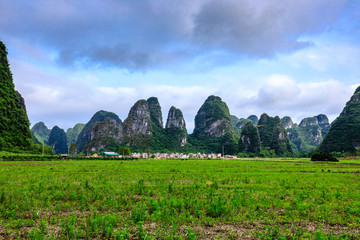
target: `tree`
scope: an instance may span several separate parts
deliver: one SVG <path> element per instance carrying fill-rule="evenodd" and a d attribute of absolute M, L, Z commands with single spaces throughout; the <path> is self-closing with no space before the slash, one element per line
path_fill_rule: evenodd
<path fill-rule="evenodd" d="M 131 148 L 127 146 L 121 146 L 119 147 L 118 147 L 116 152 L 121 155 L 124 156 L 130 156 L 131 154 Z"/>
<path fill-rule="evenodd" d="M 74 155 L 75 154 L 77 153 L 77 148 L 76 143 L 71 143 L 69 147 L 69 153 Z"/>

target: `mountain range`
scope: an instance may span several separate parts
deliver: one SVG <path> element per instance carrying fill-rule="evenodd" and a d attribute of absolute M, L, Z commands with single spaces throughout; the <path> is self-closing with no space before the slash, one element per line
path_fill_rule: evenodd
<path fill-rule="evenodd" d="M 231 115 L 227 105 L 219 96 L 209 96 L 199 110 L 195 117 L 195 127 L 192 134 L 187 133 L 185 121 L 181 110 L 173 106 L 169 110 L 165 126 L 162 117 L 161 105 L 156 97 L 138 100 L 131 108 L 127 118 L 123 121 L 114 113 L 101 110 L 95 113 L 87 124 L 78 124 L 66 131 L 66 139 L 62 140 L 66 144 L 76 143 L 78 152 L 90 153 L 102 150 L 115 150 L 120 146 L 130 146 L 135 151 L 144 152 L 148 151 L 157 152 L 195 152 L 231 154 L 244 153 L 249 156 L 263 154 L 263 155 L 286 156 L 313 151 L 319 146 L 331 127 L 327 116 L 323 114 L 305 118 L 299 124 L 293 123 L 292 119 L 288 116 L 282 118 L 269 116 L 265 113 L 259 117 L 252 115 L 245 119 Z M 52 145 L 56 152 L 60 151 L 48 140 L 52 130 L 48 129 L 42 121 L 33 126 L 32 133 L 40 142 Z"/>

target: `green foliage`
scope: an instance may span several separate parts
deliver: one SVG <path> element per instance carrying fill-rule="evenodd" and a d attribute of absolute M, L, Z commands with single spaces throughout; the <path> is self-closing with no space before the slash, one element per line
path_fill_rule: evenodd
<path fill-rule="evenodd" d="M 302 127 L 295 125 L 294 124 L 293 128 L 287 129 L 288 135 L 290 140 L 293 145 L 293 152 L 300 152 L 304 153 L 309 152 L 315 149 L 319 144 L 322 139 L 321 134 L 319 139 L 318 137 L 321 132 L 321 128 L 317 125 L 308 126 Z"/>
<path fill-rule="evenodd" d="M 214 96 L 209 96 L 199 110 L 196 116 L 195 117 L 195 125 L 194 134 L 193 132 L 194 137 L 203 137 L 207 136 L 205 131 L 207 126 L 208 127 L 211 123 L 213 123 L 219 120 L 223 120 L 224 118 L 230 122 L 228 123 L 231 123 L 231 119 L 230 115 L 229 110 L 225 102 L 222 101 L 220 97 Z M 225 127 L 225 128 L 230 126 L 222 126 Z M 224 129 L 227 130 L 232 131 L 229 129 Z"/>
<path fill-rule="evenodd" d="M 78 136 L 82 130 L 85 126 L 85 124 L 79 123 L 77 123 L 73 128 L 69 128 L 66 132 L 67 140 L 67 144 L 69 145 L 76 142 Z"/>
<path fill-rule="evenodd" d="M 259 123 L 259 132 L 260 136 L 261 146 L 270 150 L 274 150 L 277 156 L 287 156 L 292 154 L 292 150 L 288 136 L 286 131 L 283 126 L 279 117 L 271 117 L 264 113 L 260 118 Z"/>
<path fill-rule="evenodd" d="M 187 131 L 176 127 L 173 127 L 164 129 L 152 122 L 152 126 L 153 132 L 151 140 L 150 138 L 150 143 L 149 145 L 150 149 L 154 152 L 181 152 L 185 149 L 180 145 L 181 140 L 183 137 L 187 137 Z"/>
<path fill-rule="evenodd" d="M 148 108 L 149 106 L 150 116 L 152 123 L 157 125 L 161 127 L 163 126 L 162 114 L 161 107 L 157 98 L 155 97 L 151 97 L 147 100 Z"/>
<path fill-rule="evenodd" d="M 102 110 L 101 110 L 96 113 L 93 116 L 90 120 L 84 127 L 81 131 L 76 141 L 76 144 L 78 148 L 78 152 L 82 152 L 82 151 L 84 147 L 90 140 L 90 136 L 91 130 L 94 124 L 98 122 L 103 122 L 106 118 L 110 118 L 116 120 L 117 123 L 121 124 L 121 120 L 119 118 L 115 113 L 109 112 Z"/>
<path fill-rule="evenodd" d="M 252 121 L 254 125 L 257 125 L 259 120 L 257 116 L 255 115 L 251 115 L 246 119 L 248 119 Z"/>
<path fill-rule="evenodd" d="M 276 153 L 274 149 L 270 149 L 261 147 L 259 155 L 260 156 L 264 158 L 273 158 L 277 157 Z"/>
<path fill-rule="evenodd" d="M 7 51 L 5 45 L 0 40 L 0 150 L 28 150 L 33 143 L 32 136 L 29 126 L 29 121 L 24 106 L 23 100 L 19 94 L 15 90 L 15 88 L 7 57 Z"/>
<path fill-rule="evenodd" d="M 335 162 L 339 162 L 339 160 L 334 157 L 331 153 L 314 153 L 311 157 L 311 161 L 326 161 Z"/>
<path fill-rule="evenodd" d="M 49 144 L 54 150 L 56 154 L 67 153 L 68 153 L 67 139 L 64 130 L 58 127 L 59 126 L 54 126 L 49 135 Z"/>
<path fill-rule="evenodd" d="M 259 133 L 257 128 L 252 122 L 248 122 L 245 126 L 241 134 L 239 141 L 239 152 L 252 153 L 259 153 L 261 145 L 260 144 L 260 138 Z"/>
<path fill-rule="evenodd" d="M 222 153 L 224 149 L 224 154 L 227 155 L 232 155 L 238 153 L 238 145 L 234 135 L 231 135 L 231 133 L 227 133 L 223 136 L 219 137 L 209 137 L 195 138 L 192 134 L 188 136 L 188 141 L 189 143 L 186 149 L 187 152 L 191 152 L 212 153 Z"/>
<path fill-rule="evenodd" d="M 75 154 L 77 153 L 77 149 L 76 142 L 75 144 L 74 142 L 70 144 L 69 149 L 69 153 L 74 155 Z"/>
<path fill-rule="evenodd" d="M 189 142 L 193 148 L 199 151 L 209 153 L 222 153 L 224 147 L 224 154 L 236 154 L 238 151 L 238 137 L 233 128 L 231 123 L 231 119 L 230 115 L 229 110 L 225 102 L 222 101 L 220 97 L 214 96 L 209 96 L 199 110 L 195 118 L 195 128 L 193 134 L 189 135 Z M 212 124 L 216 124 L 215 128 Z M 209 131 L 213 132 L 210 135 Z"/>
<path fill-rule="evenodd" d="M 48 138 L 51 130 L 47 128 L 47 126 L 43 123 L 45 122 L 37 122 L 31 129 L 31 130 L 35 138 L 41 143 L 47 144 L 48 142 Z"/>
<path fill-rule="evenodd" d="M 33 154 L 38 154 L 51 155 L 55 155 L 55 153 L 52 147 L 48 145 L 44 144 L 34 144 L 32 145 L 31 146 L 29 152 Z"/>
<path fill-rule="evenodd" d="M 340 115 L 334 122 L 325 138 L 319 147 L 318 152 L 345 152 L 354 153 L 359 148 L 360 144 L 360 93 L 359 91 L 360 87 L 358 87 L 354 94 L 351 98 L 347 103 Z"/>
<path fill-rule="evenodd" d="M 123 156 L 130 156 L 131 154 L 131 148 L 128 146 L 119 146 L 116 151 L 117 153 Z"/>
<path fill-rule="evenodd" d="M 240 119 L 233 115 L 230 115 L 233 128 L 236 134 L 238 134 L 240 137 L 242 130 L 243 132 L 243 129 L 248 122 L 250 122 L 251 124 L 252 121 L 248 119 L 240 118 Z"/>
<path fill-rule="evenodd" d="M 97 149 L 103 151 L 107 151 L 116 152 L 116 151 L 121 144 L 114 139 L 115 138 L 107 137 L 98 137 L 100 138 L 96 138 L 88 142 L 83 148 L 83 153 L 86 155 L 88 155 L 94 152 L 94 151 L 97 152 L 96 148 Z M 101 145 L 104 148 L 100 148 Z"/>
<path fill-rule="evenodd" d="M 186 128 L 183 129 L 178 127 L 172 126 L 164 129 L 162 125 L 162 119 L 161 108 L 157 98 L 151 96 L 147 101 L 143 100 L 139 100 L 131 109 L 128 117 L 124 122 L 123 127 L 125 135 L 124 138 L 124 143 L 129 144 L 133 150 L 139 152 L 143 152 L 149 150 L 152 152 L 181 152 L 184 150 L 181 146 L 181 140 L 187 136 Z M 143 121 L 149 121 L 150 125 L 149 128 L 150 134 L 143 134 L 133 133 L 128 129 L 131 129 L 130 125 L 138 120 L 139 116 L 136 115 L 136 109 L 143 109 L 145 112 L 148 107 L 149 110 L 150 118 Z M 182 114 L 180 110 L 175 112 L 175 116 Z M 140 117 L 146 117 L 145 115 Z M 173 110 L 176 108 L 172 108 Z"/>

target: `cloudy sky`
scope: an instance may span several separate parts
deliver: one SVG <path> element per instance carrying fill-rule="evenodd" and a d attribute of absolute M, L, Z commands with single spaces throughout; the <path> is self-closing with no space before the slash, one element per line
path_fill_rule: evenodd
<path fill-rule="evenodd" d="M 155 96 L 159 98 L 165 122 L 169 108 L 173 105 L 183 111 L 189 132 L 193 130 L 195 114 L 209 95 L 218 95 L 228 104 L 231 114 L 245 118 L 252 114 L 260 115 L 265 112 L 272 116 L 290 116 L 298 123 L 302 118 L 323 113 L 333 120 L 338 116 L 360 81 L 360 1 L 356 0 L 222 0 L 91 0 L 55 0 L 0 0 L 0 39 L 7 47 L 15 85 L 25 99 L 29 117 L 32 125 L 41 120 L 50 128 L 57 125 L 65 130 L 79 122 L 86 123 L 97 110 L 107 110 L 118 114 L 122 120 L 126 118 L 130 108 L 138 100 Z"/>

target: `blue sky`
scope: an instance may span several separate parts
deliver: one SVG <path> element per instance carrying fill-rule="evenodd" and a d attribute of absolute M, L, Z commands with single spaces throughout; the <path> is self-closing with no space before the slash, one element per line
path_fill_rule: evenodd
<path fill-rule="evenodd" d="M 189 132 L 193 131 L 195 114 L 207 97 L 212 94 L 219 96 L 228 104 L 231 114 L 245 118 L 252 114 L 259 116 L 264 113 L 274 116 L 290 116 L 298 124 L 302 118 L 324 113 L 332 120 L 338 116 L 360 81 L 360 2 L 341 0 L 282 0 L 197 0 L 136 0 L 51 1 L 43 0 L 26 1 L 16 0 L 0 0 L 0 39 L 7 45 L 15 86 L 25 99 L 29 117 L 32 124 L 43 120 L 49 128 L 57 125 L 65 130 L 79 122 L 86 123 L 97 110 L 113 111 L 124 120 L 133 104 L 138 100 L 155 96 L 159 98 L 165 122 L 169 108 L 173 105 L 183 111 Z"/>

